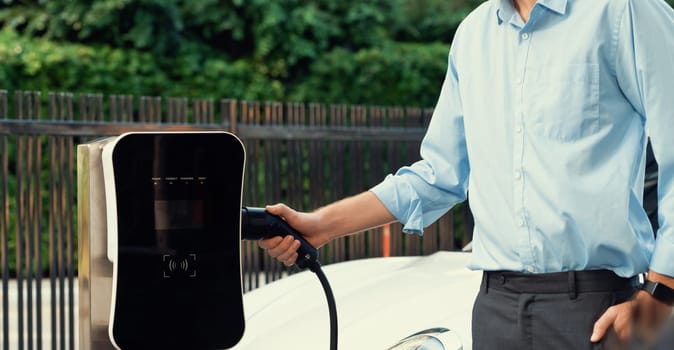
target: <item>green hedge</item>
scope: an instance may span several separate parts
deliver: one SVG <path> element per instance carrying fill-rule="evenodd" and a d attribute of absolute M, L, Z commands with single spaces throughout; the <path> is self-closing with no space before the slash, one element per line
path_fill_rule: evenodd
<path fill-rule="evenodd" d="M 42 39 L 22 37 L 10 30 L 2 30 L 0 34 L 0 72 L 0 88 L 43 91 L 50 90 L 78 92 L 98 92 L 108 94 L 152 95 L 163 96 L 212 97 L 224 97 L 259 99 L 277 99 L 282 97 L 283 91 L 281 86 L 267 78 L 260 71 L 255 64 L 244 60 L 229 62 L 223 57 L 213 57 L 205 59 L 187 55 L 168 60 L 156 57 L 151 53 L 134 50 L 125 50 L 102 46 L 95 47 L 69 43 L 58 43 Z"/>
<path fill-rule="evenodd" d="M 402 43 L 393 43 L 381 47 L 363 49 L 354 53 L 343 49 L 336 49 L 325 54 L 311 66 L 307 79 L 297 86 L 290 94 L 291 100 L 312 100 L 337 103 L 345 101 L 356 104 L 365 104 L 374 103 L 384 105 L 429 107 L 434 105 L 442 83 L 447 65 L 448 45 L 443 43 L 424 44 Z"/>
<path fill-rule="evenodd" d="M 373 47 L 352 52 L 341 47 L 325 53 L 308 67 L 308 74 L 286 82 L 282 81 L 267 63 L 241 59 L 232 60 L 224 56 L 195 54 L 185 54 L 170 58 L 157 57 L 149 52 L 117 49 L 106 46 L 90 46 L 23 37 L 10 30 L 1 30 L 0 37 L 0 88 L 43 91 L 52 90 L 90 93 L 200 97 L 219 98 L 223 97 L 256 100 L 286 100 L 310 102 L 353 103 L 416 106 L 432 106 L 436 99 L 446 66 L 448 47 L 445 43 L 418 44 L 390 42 L 380 47 Z"/>

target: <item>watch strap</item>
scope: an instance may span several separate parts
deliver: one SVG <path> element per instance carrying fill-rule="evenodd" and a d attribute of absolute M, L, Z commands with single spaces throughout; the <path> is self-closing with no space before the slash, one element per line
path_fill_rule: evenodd
<path fill-rule="evenodd" d="M 671 306 L 674 306 L 674 289 L 671 288 L 661 283 L 645 280 L 645 281 L 641 289 L 647 292 L 656 299 L 662 302 Z"/>

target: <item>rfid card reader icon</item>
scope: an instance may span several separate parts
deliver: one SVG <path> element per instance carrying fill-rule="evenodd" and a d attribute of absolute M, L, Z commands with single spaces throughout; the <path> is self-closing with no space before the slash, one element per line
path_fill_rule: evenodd
<path fill-rule="evenodd" d="M 163 278 L 167 279 L 170 278 L 184 277 L 193 278 L 197 276 L 196 265 L 196 254 L 194 253 L 183 255 L 174 255 L 166 254 L 162 255 Z"/>

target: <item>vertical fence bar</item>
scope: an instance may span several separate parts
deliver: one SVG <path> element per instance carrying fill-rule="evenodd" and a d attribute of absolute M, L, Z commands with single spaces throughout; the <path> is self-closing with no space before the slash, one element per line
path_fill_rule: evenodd
<path fill-rule="evenodd" d="M 65 222 L 67 262 L 66 263 L 67 267 L 68 301 L 68 328 L 69 349 L 75 349 L 75 310 L 74 312 L 75 300 L 74 292 L 75 284 L 75 259 L 74 254 L 76 250 L 73 218 L 74 196 L 73 182 L 74 166 L 74 141 L 72 136 L 64 136 L 65 150 L 64 158 L 65 162 L 62 182 L 64 186 L 62 193 Z M 74 120 L 73 108 L 73 94 L 67 94 L 66 97 L 66 118 L 69 122 Z M 102 94 L 97 94 L 94 98 L 101 119 L 103 119 Z"/>
<path fill-rule="evenodd" d="M 1 258 L 0 264 L 2 272 L 2 349 L 9 350 L 9 276 L 9 237 L 8 233 L 9 229 L 9 193 L 8 195 L 9 172 L 8 165 L 9 161 L 8 152 L 9 154 L 8 137 L 5 135 L 0 135 L 0 170 L 3 181 L 0 182 L 0 246 Z M 8 115 L 7 104 L 7 92 L 4 90 L 0 90 L 0 119 L 7 119 Z"/>
<path fill-rule="evenodd" d="M 188 102 L 187 98 L 181 97 L 167 98 L 167 113 L 166 122 L 171 123 L 187 123 L 189 118 Z"/>
<path fill-rule="evenodd" d="M 65 281 L 64 250 L 63 246 L 65 226 L 63 214 L 61 188 L 63 156 L 63 137 L 58 136 L 56 141 L 54 162 L 51 169 L 55 175 L 53 192 L 54 210 L 56 221 L 55 257 L 56 261 L 58 286 L 57 290 L 58 310 L 57 314 L 58 318 L 59 332 L 53 336 L 58 335 L 59 345 L 59 349 L 65 349 L 65 302 L 64 297 Z M 65 95 L 62 93 L 58 93 L 58 120 L 65 120 L 65 112 L 63 107 L 65 103 Z"/>
<path fill-rule="evenodd" d="M 139 100 L 139 102 L 138 121 L 143 122 L 147 122 L 148 116 L 148 108 L 149 97 L 145 96 L 141 96 Z"/>
<path fill-rule="evenodd" d="M 177 99 L 172 97 L 170 97 L 166 99 L 166 122 L 169 123 L 175 123 L 176 117 L 175 117 L 177 113 L 176 111 L 177 107 Z"/>
<path fill-rule="evenodd" d="M 363 141 L 356 140 L 349 143 L 349 160 L 345 162 L 345 166 L 348 176 L 347 194 L 350 195 L 363 191 L 365 189 L 364 180 L 364 152 Z M 369 246 L 367 243 L 367 237 L 371 232 L 364 233 L 350 236 L 348 240 L 348 248 L 350 259 L 358 259 L 367 256 L 367 250 Z M 366 110 L 360 106 L 350 106 L 349 111 L 349 126 L 352 128 L 359 128 L 366 125 Z"/>
<path fill-rule="evenodd" d="M 309 171 L 309 183 L 311 196 L 310 203 L 311 210 L 317 208 L 325 204 L 325 164 L 327 143 L 322 140 L 313 140 L 310 144 L 308 160 L 310 164 Z M 309 111 L 310 127 L 321 128 L 325 127 L 327 118 L 325 105 L 317 104 L 314 103 L 309 105 Z"/>
<path fill-rule="evenodd" d="M 287 163 L 286 171 L 287 179 L 287 192 L 286 196 L 289 204 L 293 207 L 299 210 L 303 210 L 303 198 L 302 194 L 303 190 L 301 182 L 302 175 L 302 148 L 301 141 L 297 140 L 288 140 L 285 142 L 287 151 L 286 153 Z M 286 126 L 294 128 L 299 128 L 303 126 L 304 122 L 304 104 L 293 103 L 288 105 L 288 112 L 286 115 Z"/>
<path fill-rule="evenodd" d="M 24 313 L 24 268 L 23 264 L 24 238 L 22 234 L 23 228 L 23 204 L 24 200 L 23 183 L 22 155 L 24 154 L 23 140 L 23 136 L 18 136 L 16 141 L 17 145 L 16 169 L 15 173 L 16 187 L 16 227 L 15 234 L 16 244 L 15 255 L 16 264 L 17 303 L 18 349 L 24 349 L 25 337 L 24 324 L 25 326 Z M 25 95 L 23 91 L 17 91 L 15 96 L 16 100 L 16 109 L 17 119 L 22 120 L 24 115 L 24 105 L 23 100 Z"/>
<path fill-rule="evenodd" d="M 133 97 L 129 95 L 111 95 L 109 101 L 110 109 L 109 113 L 111 121 L 116 122 L 132 122 L 134 118 L 133 117 Z"/>
<path fill-rule="evenodd" d="M 57 238 L 58 277 L 59 313 L 58 311 L 60 328 L 59 337 L 59 341 L 60 349 L 66 349 L 66 312 L 65 308 L 66 282 L 67 267 L 65 262 L 67 253 L 64 243 L 67 239 L 67 219 L 65 215 L 64 187 L 64 169 L 65 141 L 63 136 L 58 136 L 58 153 L 56 167 L 58 168 L 57 173 L 55 195 L 57 204 L 56 211 L 59 223 L 57 233 Z M 65 107 L 67 98 L 65 93 L 59 93 L 59 120 L 63 121 L 67 119 L 67 111 Z"/>
<path fill-rule="evenodd" d="M 80 115 L 80 119 L 83 121 L 104 121 L 103 94 L 81 94 L 79 97 Z M 118 107 L 115 103 L 111 103 L 111 114 L 117 114 L 117 107 Z M 116 98 L 111 97 L 111 102 L 116 100 Z M 68 113 L 72 114 L 72 110 Z M 72 108 L 72 105 L 69 107 Z"/>
<path fill-rule="evenodd" d="M 25 185 L 23 221 L 24 233 L 23 231 L 25 245 L 24 246 L 25 250 L 24 254 L 26 271 L 26 281 L 27 285 L 26 292 L 26 311 L 27 317 L 26 321 L 27 329 L 27 349 L 32 350 L 34 345 L 33 342 L 34 337 L 33 330 L 33 271 L 32 248 L 34 244 L 31 233 L 32 229 L 30 220 L 32 203 L 31 195 L 32 191 L 31 175 L 32 169 L 32 153 L 33 149 L 31 136 L 25 136 L 25 155 L 22 155 L 25 169 L 25 177 L 23 180 Z M 33 119 L 33 94 L 29 92 L 25 97 L 26 111 L 26 119 Z"/>
<path fill-rule="evenodd" d="M 58 333 L 56 311 L 57 311 L 56 302 L 56 273 L 57 263 L 55 251 L 56 239 L 55 234 L 56 226 L 54 192 L 55 185 L 54 166 L 56 155 L 56 136 L 49 136 L 49 174 L 49 214 L 48 218 L 49 264 L 50 296 L 51 305 L 50 312 L 51 349 L 57 349 L 56 339 Z M 57 97 L 56 93 L 49 93 L 49 118 L 55 120 L 58 118 Z"/>
<path fill-rule="evenodd" d="M 210 124 L 214 123 L 214 104 L 212 99 L 193 99 L 193 104 L 194 124 Z"/>
<path fill-rule="evenodd" d="M 262 182 L 254 182 L 253 185 L 257 184 L 262 196 L 256 200 L 267 202 L 255 204 L 263 205 L 269 203 L 273 203 L 282 201 L 281 177 L 281 166 L 283 149 L 283 145 L 282 141 L 276 140 L 262 140 L 260 144 L 261 150 L 260 159 L 255 161 L 262 165 L 260 168 L 263 174 Z M 267 127 L 272 127 L 281 125 L 283 116 L 283 107 L 282 103 L 267 102 L 264 105 L 264 117 L 263 124 Z M 282 268 L 274 259 L 267 259 L 269 260 L 266 264 L 273 271 L 272 280 L 281 278 Z M 258 268 L 265 263 L 264 253 L 255 245 L 251 254 L 257 257 L 256 262 Z"/>
<path fill-rule="evenodd" d="M 378 141 L 369 141 L 367 144 L 367 156 L 365 160 L 367 165 L 366 180 L 365 180 L 369 187 L 371 187 L 378 183 L 384 178 L 385 174 L 383 169 L 382 142 Z M 390 225 L 385 227 L 372 229 L 368 234 L 368 240 L 370 248 L 372 254 L 384 253 L 384 247 L 386 247 L 387 256 L 391 256 L 390 231 Z M 365 109 L 366 121 L 368 127 L 380 126 L 380 121 L 375 118 L 376 116 L 371 115 L 367 109 Z M 388 232 L 386 236 L 384 234 Z"/>
<path fill-rule="evenodd" d="M 35 334 L 36 338 L 36 349 L 42 349 L 42 280 L 42 211 L 42 184 L 41 180 L 42 158 L 42 138 L 34 135 L 33 139 L 35 150 L 35 154 L 32 175 L 33 191 L 31 197 L 33 198 L 32 213 L 33 239 L 34 243 L 33 258 L 35 262 L 34 272 L 36 279 L 36 330 Z M 42 102 L 39 94 L 35 106 L 35 112 L 34 119 L 41 119 L 42 111 Z"/>
<path fill-rule="evenodd" d="M 40 302 L 39 270 L 38 260 L 34 254 L 35 249 L 38 244 L 35 233 L 36 227 L 36 204 L 40 200 L 38 187 L 38 196 L 35 195 L 36 186 L 34 166 L 39 146 L 35 144 L 36 136 L 25 136 L 25 153 L 18 156 L 23 159 L 20 166 L 25 169 L 25 175 L 22 180 L 24 184 L 24 200 L 22 220 L 24 243 L 25 270 L 27 287 L 26 292 L 26 303 L 27 347 L 31 350 L 37 345 L 40 337 L 36 331 L 41 328 L 39 326 L 41 306 Z M 23 99 L 25 107 L 25 118 L 31 120 L 39 119 L 40 111 L 40 92 L 28 92 Z"/>

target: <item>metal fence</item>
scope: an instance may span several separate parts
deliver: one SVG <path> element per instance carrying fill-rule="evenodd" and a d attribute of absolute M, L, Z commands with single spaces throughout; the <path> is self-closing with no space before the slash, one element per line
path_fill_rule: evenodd
<path fill-rule="evenodd" d="M 0 91 L 0 258 L 2 281 L 2 349 L 75 349 L 77 326 L 77 283 L 77 231 L 75 148 L 80 143 L 129 131 L 227 130 L 241 138 L 246 148 L 248 161 L 245 174 L 244 205 L 261 206 L 269 203 L 284 202 L 298 209 L 309 210 L 333 201 L 368 189 L 389 173 L 417 159 L 419 144 L 430 118 L 431 109 L 370 106 L 334 105 L 202 99 L 146 97 L 122 95 L 105 96 L 98 94 L 49 93 L 45 96 L 38 92 L 16 91 L 10 96 L 7 91 Z M 424 255 L 440 250 L 452 250 L 469 241 L 472 222 L 468 211 L 458 206 L 426 230 L 423 237 L 400 234 L 401 228 L 398 224 L 335 240 L 321 249 L 321 259 L 324 264 L 353 259 L 386 255 Z M 242 242 L 242 261 L 245 291 L 294 272 L 273 261 L 252 242 Z"/>

